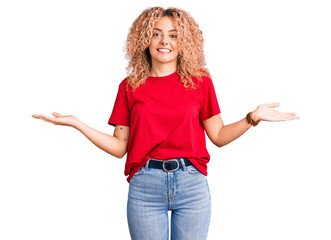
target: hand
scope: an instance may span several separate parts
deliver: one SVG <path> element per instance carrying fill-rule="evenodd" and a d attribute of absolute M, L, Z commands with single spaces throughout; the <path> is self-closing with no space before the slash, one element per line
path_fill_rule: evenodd
<path fill-rule="evenodd" d="M 270 109 L 271 108 L 278 107 L 281 105 L 278 103 L 271 103 L 269 104 L 263 104 L 258 106 L 257 109 L 252 112 L 252 117 L 254 121 L 259 121 L 257 120 L 266 121 L 284 121 L 296 119 L 299 119 L 299 117 L 293 112 L 288 113 L 280 112 L 276 110 Z"/>
<path fill-rule="evenodd" d="M 74 116 L 72 115 L 62 115 L 56 112 L 53 112 L 52 115 L 56 117 L 51 117 L 41 114 L 33 114 L 32 117 L 46 121 L 52 123 L 56 125 L 61 125 L 75 127 L 79 120 Z"/>

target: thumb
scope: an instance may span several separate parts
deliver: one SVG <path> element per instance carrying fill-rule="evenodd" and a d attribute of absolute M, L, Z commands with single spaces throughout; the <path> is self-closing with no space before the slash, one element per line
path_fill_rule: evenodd
<path fill-rule="evenodd" d="M 64 116 L 56 112 L 53 112 L 52 115 L 56 117 L 62 117 Z"/>
<path fill-rule="evenodd" d="M 280 105 L 280 103 L 276 103 L 278 102 L 274 103 L 270 103 L 265 105 L 270 108 L 279 107 Z"/>

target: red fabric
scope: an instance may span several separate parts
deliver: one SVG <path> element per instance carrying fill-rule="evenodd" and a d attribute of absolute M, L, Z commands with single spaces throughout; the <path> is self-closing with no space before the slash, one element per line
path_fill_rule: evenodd
<path fill-rule="evenodd" d="M 129 182 L 133 175 L 151 158 L 162 160 L 183 157 L 188 158 L 198 170 L 207 176 L 207 164 L 210 160 L 210 156 L 206 148 L 206 143 L 204 130 L 202 121 L 221 113 L 212 81 L 209 77 L 203 77 L 203 82 L 198 81 L 196 77 L 192 80 L 199 85 L 198 90 L 191 90 L 184 88 L 183 84 L 180 80 L 179 76 L 176 72 L 170 75 L 162 77 L 148 77 L 145 84 L 140 85 L 133 93 L 130 85 L 126 93 L 126 78 L 120 83 L 113 110 L 108 122 L 111 126 L 120 125 L 130 126 L 130 134 L 127 151 L 127 157 L 124 174 L 128 176 L 127 181 Z"/>

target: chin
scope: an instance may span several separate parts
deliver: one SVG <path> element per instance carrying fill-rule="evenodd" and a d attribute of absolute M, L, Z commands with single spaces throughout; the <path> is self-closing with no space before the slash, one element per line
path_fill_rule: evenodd
<path fill-rule="evenodd" d="M 171 63 L 175 61 L 176 61 L 176 59 L 166 60 L 160 60 L 156 59 L 157 61 L 158 62 L 164 64 Z"/>
<path fill-rule="evenodd" d="M 156 57 L 154 58 L 157 62 L 164 63 L 168 63 L 172 62 L 177 61 L 177 57 L 165 58 Z"/>

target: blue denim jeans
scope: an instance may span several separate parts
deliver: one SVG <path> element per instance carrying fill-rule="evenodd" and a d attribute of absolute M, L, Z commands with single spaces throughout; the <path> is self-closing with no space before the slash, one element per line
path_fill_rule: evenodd
<path fill-rule="evenodd" d="M 183 167 L 173 172 L 167 172 L 162 169 L 146 168 L 149 161 L 131 178 L 129 189 L 127 207 L 127 217 L 131 238 L 134 240 L 168 240 L 169 232 L 168 215 L 168 211 L 171 211 L 171 240 L 206 240 L 210 221 L 211 209 L 211 201 L 207 177 L 199 171 L 192 165 L 186 167 L 182 158 L 177 159 L 182 162 Z"/>

